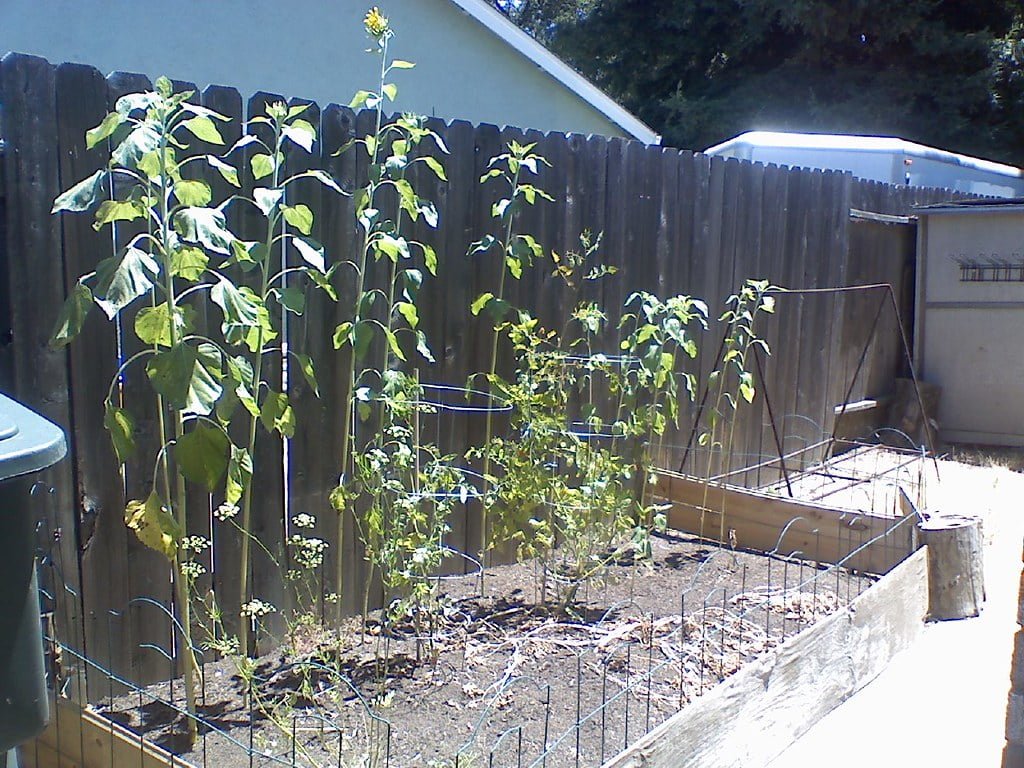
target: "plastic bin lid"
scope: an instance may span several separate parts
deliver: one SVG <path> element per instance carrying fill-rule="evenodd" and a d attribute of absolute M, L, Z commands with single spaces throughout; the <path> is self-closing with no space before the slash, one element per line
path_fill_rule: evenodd
<path fill-rule="evenodd" d="M 59 427 L 11 398 L 0 394 L 0 481 L 44 469 L 54 464 L 65 456 L 67 450 L 65 436 Z"/>

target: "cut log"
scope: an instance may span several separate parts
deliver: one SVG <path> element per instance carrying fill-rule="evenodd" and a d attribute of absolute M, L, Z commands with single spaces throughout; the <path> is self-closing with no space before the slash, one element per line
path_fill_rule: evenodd
<path fill-rule="evenodd" d="M 921 541 L 928 547 L 929 581 L 929 618 L 935 620 L 957 619 L 978 616 L 985 598 L 983 564 L 983 541 L 981 520 L 977 518 L 956 515 L 942 516 L 937 515 L 920 524 Z"/>

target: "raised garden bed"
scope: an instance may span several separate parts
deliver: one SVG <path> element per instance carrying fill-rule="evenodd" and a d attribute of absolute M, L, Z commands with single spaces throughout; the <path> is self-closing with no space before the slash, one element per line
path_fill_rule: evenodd
<path fill-rule="evenodd" d="M 199 700 L 200 738 L 190 750 L 185 735 L 184 692 L 180 678 L 96 702 L 87 718 L 108 723 L 148 760 L 167 755 L 194 765 L 348 765 L 403 766 L 504 765 L 597 766 L 624 754 L 648 733 L 694 717 L 707 719 L 707 694 L 743 668 L 770 668 L 784 657 L 786 669 L 797 669 L 799 652 L 775 650 L 823 631 L 888 569 L 912 552 L 915 512 L 896 495 L 879 508 L 859 509 L 856 494 L 887 481 L 861 477 L 852 465 L 902 467 L 905 457 L 867 449 L 791 478 L 805 499 L 787 498 L 778 487 L 755 491 L 722 484 L 705 489 L 694 479 L 665 472 L 656 491 L 671 503 L 669 522 L 694 528 L 702 511 L 708 533 L 717 532 L 723 514 L 729 533 L 726 547 L 678 530 L 653 537 L 651 560 L 623 558 L 584 586 L 568 609 L 557 606 L 558 578 L 534 561 L 489 567 L 484 574 L 439 579 L 437 610 L 415 630 L 413 618 L 385 633 L 377 615 L 328 631 L 312 616 L 294 622 L 286 642 L 244 672 L 229 658 L 203 665 Z M 866 669 L 880 669 L 895 649 L 873 640 Z M 814 704 L 822 713 L 849 694 L 848 690 Z M 826 488 L 831 504 L 813 496 Z M 916 603 L 906 613 L 918 622 Z M 921 488 L 903 482 L 918 497 Z"/>
<path fill-rule="evenodd" d="M 200 710 L 206 726 L 193 751 L 185 750 L 180 680 L 100 703 L 99 713 L 196 765 L 248 766 L 250 747 L 256 764 L 342 765 L 452 765 L 458 755 L 460 764 L 529 765 L 547 752 L 546 765 L 599 765 L 747 663 L 857 597 L 875 579 L 843 569 L 821 570 L 811 563 L 754 552 L 716 547 L 682 533 L 655 537 L 653 562 L 613 564 L 603 581 L 589 585 L 575 609 L 562 614 L 540 601 L 545 576 L 530 562 L 487 569 L 482 598 L 476 578 L 443 582 L 442 612 L 433 643 L 413 638 L 411 626 L 389 638 L 381 636 L 372 620 L 362 641 L 357 621 L 344 628 L 340 647 L 333 636 L 297 629 L 292 645 L 258 659 L 253 698 L 230 659 L 205 664 Z M 379 681 L 386 658 L 388 680 Z"/>
<path fill-rule="evenodd" d="M 716 538 L 722 531 L 737 546 L 824 562 L 840 563 L 859 571 L 885 574 L 917 548 L 913 515 L 909 511 L 915 506 L 922 507 L 925 491 L 922 472 L 923 454 L 866 445 L 756 490 L 729 483 L 730 474 L 711 484 L 687 475 L 661 469 L 654 492 L 672 505 L 668 512 L 669 525 L 681 530 L 699 531 Z M 800 459 L 795 453 L 789 459 Z"/>

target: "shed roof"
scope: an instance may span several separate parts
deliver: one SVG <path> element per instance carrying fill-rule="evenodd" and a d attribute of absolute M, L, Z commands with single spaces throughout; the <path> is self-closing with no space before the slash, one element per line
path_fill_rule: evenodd
<path fill-rule="evenodd" d="M 990 198 L 958 200 L 914 206 L 914 210 L 920 215 L 976 213 L 1000 213 L 1024 211 L 1024 197 L 1017 197 L 1013 198 Z"/>

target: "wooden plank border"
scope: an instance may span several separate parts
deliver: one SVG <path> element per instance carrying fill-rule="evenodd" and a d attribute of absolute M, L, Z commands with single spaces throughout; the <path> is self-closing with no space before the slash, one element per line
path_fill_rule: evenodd
<path fill-rule="evenodd" d="M 874 573 L 887 573 L 913 551 L 913 524 L 905 517 L 882 517 L 858 511 L 792 499 L 727 484 L 711 484 L 699 479 L 659 469 L 653 493 L 672 505 L 667 514 L 669 527 L 713 538 L 717 536 L 724 516 L 724 530 L 734 532 L 728 537 L 737 547 L 800 557 L 822 563 L 841 563 L 848 568 Z"/>
<path fill-rule="evenodd" d="M 20 748 L 20 762 L 27 768 L 108 768 L 112 766 L 119 768 L 192 768 L 192 764 L 95 712 L 80 707 L 70 700 L 59 697 L 51 701 L 51 721 L 48 727 L 34 742 Z"/>
<path fill-rule="evenodd" d="M 797 635 L 721 683 L 608 762 L 602 768 L 758 768 L 768 764 L 833 709 L 875 679 L 897 653 L 909 647 L 921 634 L 928 605 L 927 552 L 922 548 L 845 608 Z"/>

